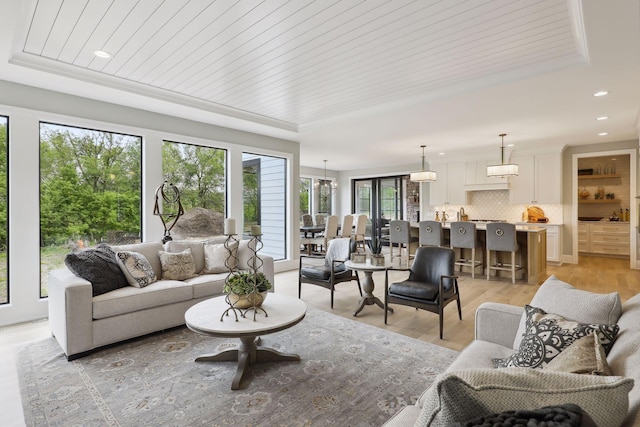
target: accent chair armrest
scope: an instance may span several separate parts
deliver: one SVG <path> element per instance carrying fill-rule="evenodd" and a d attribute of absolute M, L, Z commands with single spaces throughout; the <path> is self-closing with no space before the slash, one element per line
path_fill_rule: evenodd
<path fill-rule="evenodd" d="M 512 305 L 492 302 L 485 302 L 480 305 L 476 311 L 475 322 L 475 339 L 489 342 L 512 348 L 523 312 L 525 308 Z"/>

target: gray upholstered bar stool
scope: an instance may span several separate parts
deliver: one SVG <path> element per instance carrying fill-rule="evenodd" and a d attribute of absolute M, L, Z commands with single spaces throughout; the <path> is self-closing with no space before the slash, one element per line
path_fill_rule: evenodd
<path fill-rule="evenodd" d="M 475 271 L 478 266 L 482 267 L 482 260 L 476 260 L 476 248 L 480 247 L 476 231 L 476 223 L 465 221 L 460 221 L 450 223 L 450 247 L 454 249 L 461 249 L 460 256 L 461 257 L 456 260 L 455 265 L 460 266 L 461 271 L 463 266 L 471 267 L 472 278 L 475 278 Z M 463 249 L 471 249 L 471 259 L 464 258 L 463 253 Z"/>
<path fill-rule="evenodd" d="M 406 268 L 409 268 L 413 256 L 411 253 L 412 244 L 418 243 L 418 237 L 412 237 L 411 234 L 410 225 L 409 221 L 401 220 L 390 220 L 389 234 L 390 256 L 390 261 L 393 263 L 395 257 L 394 252 L 394 244 L 399 248 L 399 257 L 402 264 L 402 259 L 406 260 Z M 406 258 L 402 256 L 403 248 L 406 248 Z"/>
<path fill-rule="evenodd" d="M 419 246 L 436 246 L 440 247 L 444 246 L 444 238 L 442 228 L 442 224 L 437 221 L 426 220 L 419 222 Z"/>
<path fill-rule="evenodd" d="M 491 270 L 502 271 L 510 271 L 512 276 L 512 283 L 515 283 L 516 271 L 523 268 L 515 263 L 515 258 L 518 247 L 516 239 L 516 235 L 515 224 L 507 223 L 488 223 L 486 230 L 487 266 L 487 280 L 490 280 L 490 276 Z M 492 265 L 491 258 L 491 251 L 502 252 L 511 252 L 511 263 L 502 263 L 497 260 Z"/>

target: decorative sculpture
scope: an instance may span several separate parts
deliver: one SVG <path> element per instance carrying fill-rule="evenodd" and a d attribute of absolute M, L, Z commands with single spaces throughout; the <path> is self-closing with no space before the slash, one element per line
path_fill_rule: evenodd
<path fill-rule="evenodd" d="M 164 229 L 164 234 L 162 239 L 162 243 L 172 240 L 170 233 L 171 230 L 175 225 L 180 217 L 184 214 L 184 210 L 180 200 L 180 192 L 175 185 L 165 180 L 155 191 L 155 201 L 153 214 L 159 216 L 162 222 Z M 160 198 L 162 201 L 162 205 L 160 205 Z"/>

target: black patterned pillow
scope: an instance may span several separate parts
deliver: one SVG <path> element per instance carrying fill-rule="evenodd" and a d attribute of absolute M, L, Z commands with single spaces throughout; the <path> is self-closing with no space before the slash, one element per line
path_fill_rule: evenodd
<path fill-rule="evenodd" d="M 64 261 L 69 270 L 77 276 L 89 281 L 92 285 L 92 295 L 97 296 L 129 285 L 126 278 L 118 265 L 115 254 L 111 247 L 105 244 L 100 244 L 95 248 L 91 248 L 67 254 Z"/>
<path fill-rule="evenodd" d="M 617 324 L 581 324 L 574 321 L 568 320 L 561 316 L 553 314 L 548 314 L 542 309 L 526 305 L 525 309 L 526 319 L 526 330 L 517 352 L 505 359 L 493 359 L 495 368 L 512 367 L 524 367 L 539 368 L 543 367 L 575 341 L 594 332 L 598 335 L 599 340 L 606 353 L 609 351 L 618 332 L 619 328 Z"/>
<path fill-rule="evenodd" d="M 115 254 L 119 265 L 126 278 L 129 285 L 140 288 L 145 287 L 157 281 L 157 277 L 149 262 L 143 254 L 136 252 L 124 251 L 120 251 Z"/>

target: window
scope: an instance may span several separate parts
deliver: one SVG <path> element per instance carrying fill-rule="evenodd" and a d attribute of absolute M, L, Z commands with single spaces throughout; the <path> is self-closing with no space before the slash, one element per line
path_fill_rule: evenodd
<path fill-rule="evenodd" d="M 185 212 L 196 207 L 204 208 L 220 215 L 220 225 L 222 226 L 226 211 L 226 150 L 217 148 L 168 141 L 164 141 L 162 149 L 162 167 L 164 179 L 177 186 L 180 191 L 180 199 Z"/>
<path fill-rule="evenodd" d="M 300 178 L 300 211 L 301 219 L 303 214 L 311 214 L 311 191 L 310 193 L 311 185 L 311 178 Z"/>
<path fill-rule="evenodd" d="M 252 225 L 261 225 L 263 247 L 262 253 L 271 256 L 276 260 L 284 259 L 286 255 L 286 159 L 247 153 L 243 153 L 243 220 L 245 238 L 249 233 Z"/>
<path fill-rule="evenodd" d="M 0 304 L 5 304 L 9 302 L 8 273 L 8 148 L 8 118 L 0 115 Z"/>
<path fill-rule="evenodd" d="M 49 271 L 63 266 L 65 255 L 71 250 L 92 246 L 98 243 L 121 244 L 140 241 L 141 232 L 141 137 L 104 131 L 87 129 L 47 123 L 40 123 L 40 233 L 41 297 L 47 297 L 47 275 Z"/>

